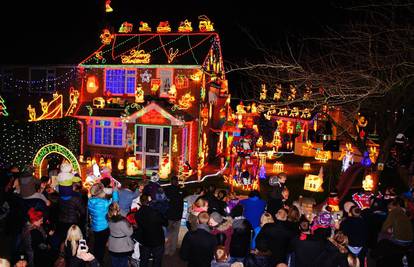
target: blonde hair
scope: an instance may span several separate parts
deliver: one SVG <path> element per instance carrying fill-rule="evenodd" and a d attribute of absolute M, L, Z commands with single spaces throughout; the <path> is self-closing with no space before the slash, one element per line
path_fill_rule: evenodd
<path fill-rule="evenodd" d="M 260 226 L 263 227 L 263 225 L 267 224 L 268 223 L 274 223 L 274 219 L 272 217 L 270 213 L 266 212 L 264 213 L 263 213 L 260 219 Z"/>
<path fill-rule="evenodd" d="M 120 208 L 118 203 L 117 202 L 113 202 L 109 207 L 108 212 L 108 218 L 111 219 L 111 218 L 119 215 L 120 213 Z"/>
<path fill-rule="evenodd" d="M 10 267 L 10 263 L 7 259 L 1 258 L 0 259 L 0 267 Z"/>
<path fill-rule="evenodd" d="M 68 230 L 67 235 L 65 242 L 65 244 L 69 243 L 70 241 L 72 251 L 72 255 L 75 256 L 77 251 L 78 243 L 79 240 L 83 239 L 83 235 L 80 229 L 77 225 L 73 224 Z"/>
<path fill-rule="evenodd" d="M 199 208 L 204 207 L 207 207 L 205 206 L 209 203 L 204 199 L 202 198 L 198 198 L 194 203 L 194 207 L 195 206 Z"/>
<path fill-rule="evenodd" d="M 349 253 L 347 257 L 347 259 L 349 267 L 360 267 L 360 263 L 359 258 Z"/>

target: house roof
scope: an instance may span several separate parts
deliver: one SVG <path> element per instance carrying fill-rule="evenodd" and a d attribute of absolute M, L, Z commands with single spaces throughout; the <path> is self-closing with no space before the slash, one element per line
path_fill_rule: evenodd
<path fill-rule="evenodd" d="M 187 33 L 180 32 L 176 33 L 130 33 L 126 34 L 120 33 L 114 34 L 110 43 L 101 45 L 97 50 L 79 64 L 82 67 L 99 67 L 115 65 L 130 65 L 136 67 L 142 66 L 146 68 L 153 66 L 159 67 L 159 65 L 201 66 L 206 59 L 212 46 L 219 44 L 219 37 L 217 33 L 213 32 L 189 32 Z M 144 64 L 126 63 L 122 63 L 122 57 L 130 56 L 133 50 L 138 51 L 142 50 L 146 53 L 150 54 L 149 62 Z M 169 54 L 177 53 L 173 59 L 169 63 Z"/>

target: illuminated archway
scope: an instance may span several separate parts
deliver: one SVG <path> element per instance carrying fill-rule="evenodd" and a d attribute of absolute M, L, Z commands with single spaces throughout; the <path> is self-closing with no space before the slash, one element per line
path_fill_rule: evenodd
<path fill-rule="evenodd" d="M 81 169 L 79 163 L 76 158 L 74 154 L 67 148 L 57 143 L 52 143 L 46 145 L 39 149 L 39 150 L 36 154 L 33 161 L 33 165 L 35 169 L 35 174 L 38 178 L 42 177 L 42 165 L 45 158 L 50 154 L 56 153 L 62 156 L 69 161 L 72 165 L 73 170 L 79 174 L 81 177 Z"/>

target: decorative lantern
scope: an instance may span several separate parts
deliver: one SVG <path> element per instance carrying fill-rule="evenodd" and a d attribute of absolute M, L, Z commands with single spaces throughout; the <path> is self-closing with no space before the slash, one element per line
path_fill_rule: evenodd
<path fill-rule="evenodd" d="M 119 171 L 123 171 L 124 169 L 124 160 L 123 159 L 119 159 L 118 163 L 118 167 L 117 165 Z"/>
<path fill-rule="evenodd" d="M 311 168 L 310 163 L 304 163 L 303 166 L 303 170 L 310 170 Z"/>
<path fill-rule="evenodd" d="M 98 81 L 96 77 L 97 76 L 89 76 L 87 79 L 87 92 L 91 94 L 96 93 L 99 87 L 98 86 Z"/>
<path fill-rule="evenodd" d="M 281 162 L 275 162 L 273 165 L 273 172 L 276 173 L 280 173 L 284 171 L 284 164 Z"/>
<path fill-rule="evenodd" d="M 141 163 L 140 160 L 136 160 L 135 157 L 129 157 L 127 160 L 127 165 L 126 174 L 129 176 L 134 176 L 139 174 L 140 170 Z"/>
<path fill-rule="evenodd" d="M 318 175 L 314 175 L 310 174 L 306 175 L 304 185 L 304 190 L 315 192 L 323 192 L 322 183 L 323 185 L 323 169 L 322 166 Z"/>
<path fill-rule="evenodd" d="M 384 169 L 384 163 L 378 163 L 377 170 L 379 171 L 383 171 Z"/>

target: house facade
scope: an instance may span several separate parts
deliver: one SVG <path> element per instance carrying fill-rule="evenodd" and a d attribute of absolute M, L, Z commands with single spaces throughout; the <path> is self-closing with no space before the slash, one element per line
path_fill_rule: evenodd
<path fill-rule="evenodd" d="M 134 33 L 130 24 L 123 24 L 119 33 L 111 33 L 106 30 L 101 34 L 101 46 L 78 65 L 81 78 L 78 103 L 73 115 L 82 123 L 82 152 L 85 160 L 111 162 L 114 171 L 122 172 L 131 177 L 149 175 L 153 172 L 159 172 L 161 178 L 167 178 L 173 174 L 188 175 L 196 173 L 200 176 L 209 158 L 221 151 L 217 144 L 218 137 L 210 130 L 218 127 L 217 119 L 228 95 L 227 82 L 225 77 L 219 35 L 204 28 L 197 32 L 186 30 L 180 27 L 179 32 L 171 32 L 168 23 L 158 27 L 157 32 L 148 32 L 142 27 Z"/>

